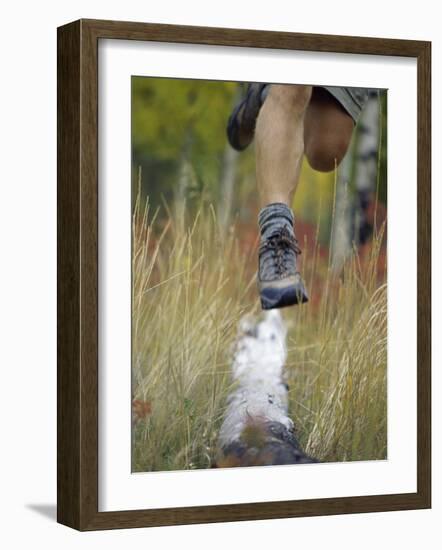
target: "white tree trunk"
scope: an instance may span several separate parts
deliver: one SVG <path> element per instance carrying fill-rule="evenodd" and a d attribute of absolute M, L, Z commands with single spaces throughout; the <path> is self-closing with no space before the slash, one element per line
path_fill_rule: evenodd
<path fill-rule="evenodd" d="M 335 213 L 332 238 L 332 268 L 336 271 L 340 271 L 345 261 L 352 252 L 354 245 L 359 246 L 359 230 L 364 221 L 363 204 L 376 189 L 379 148 L 379 97 L 377 93 L 371 93 L 362 112 L 349 149 L 339 168 L 336 194 Z"/>
<path fill-rule="evenodd" d="M 231 147 L 227 140 L 224 152 L 221 172 L 220 185 L 220 197 L 219 197 L 217 213 L 219 226 L 223 232 L 225 232 L 230 221 L 233 201 L 233 193 L 235 184 L 238 160 L 239 153 Z M 239 84 L 236 92 L 234 95 L 232 103 L 232 110 L 242 98 L 242 88 Z"/>
<path fill-rule="evenodd" d="M 286 359 L 286 329 L 279 311 L 273 310 L 266 313 L 264 319 L 257 323 L 250 319 L 244 318 L 240 324 L 239 334 L 232 366 L 232 376 L 237 386 L 229 397 L 223 424 L 220 430 L 218 442 L 219 453 L 217 463 L 218 467 L 303 463 L 316 461 L 303 453 L 294 435 L 294 425 L 288 414 L 288 388 L 284 378 L 284 366 Z"/>
<path fill-rule="evenodd" d="M 228 143 L 224 150 L 222 169 L 220 187 L 220 197 L 218 205 L 218 219 L 219 225 L 222 231 L 225 232 L 230 222 L 233 200 L 233 194 L 235 183 L 237 170 L 238 156 L 239 153 L 232 148 Z"/>
<path fill-rule="evenodd" d="M 174 199 L 175 219 L 180 232 L 184 232 L 187 195 L 192 175 L 192 168 L 190 162 L 190 157 L 192 146 L 192 134 L 190 129 L 187 129 L 181 152 L 181 156 L 179 165 L 177 183 L 174 194 Z"/>
<path fill-rule="evenodd" d="M 353 201 L 349 184 L 351 176 L 352 165 L 354 160 L 352 152 L 353 148 L 351 143 L 349 150 L 340 165 L 336 191 L 335 208 L 333 224 L 333 231 L 331 241 L 332 251 L 332 269 L 337 272 L 340 271 L 345 261 L 351 253 L 352 249 L 352 219 Z"/>

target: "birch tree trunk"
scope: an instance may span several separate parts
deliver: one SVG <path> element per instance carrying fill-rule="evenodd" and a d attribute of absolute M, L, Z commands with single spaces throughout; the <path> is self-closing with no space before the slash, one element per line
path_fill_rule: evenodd
<path fill-rule="evenodd" d="M 354 227 L 355 237 L 355 241 L 357 245 L 364 244 L 369 235 L 370 231 L 366 217 L 367 208 L 371 200 L 377 200 L 376 193 L 378 174 L 378 161 L 380 153 L 379 149 L 380 143 L 380 100 L 378 92 L 370 94 L 369 99 L 363 113 L 362 123 L 359 140 L 357 167 L 355 178 L 356 197 Z"/>
<path fill-rule="evenodd" d="M 366 237 L 365 221 L 365 210 L 376 189 L 379 145 L 380 105 L 378 91 L 371 92 L 362 112 L 356 128 L 348 151 L 339 168 L 336 193 L 335 214 L 333 223 L 332 244 L 332 270 L 339 272 L 346 260 L 352 252 L 354 246 L 358 246 L 363 243 Z"/>
<path fill-rule="evenodd" d="M 232 376 L 237 385 L 235 390 L 230 394 L 224 420 L 219 433 L 217 467 L 226 467 L 304 463 L 317 462 L 302 451 L 294 434 L 294 423 L 288 415 L 288 387 L 285 382 L 284 369 L 287 354 L 286 349 L 286 329 L 279 311 L 273 310 L 266 313 L 264 319 L 258 323 L 248 318 L 241 320 L 239 335 L 232 365 Z"/>
<path fill-rule="evenodd" d="M 332 269 L 336 272 L 340 271 L 345 261 L 351 253 L 352 249 L 352 211 L 353 209 L 351 191 L 349 183 L 351 180 L 353 166 L 355 161 L 355 157 L 354 153 L 355 143 L 352 142 L 347 153 L 341 163 L 339 168 L 336 192 L 332 238 L 331 236 L 332 256 Z"/>
<path fill-rule="evenodd" d="M 221 231 L 225 233 L 231 219 L 232 206 L 233 202 L 233 194 L 236 178 L 239 153 L 230 146 L 226 139 L 226 145 L 224 151 L 223 158 L 220 181 L 220 195 L 218 203 L 217 213 L 218 221 Z M 241 87 L 239 84 L 232 103 L 232 110 L 242 97 Z"/>
<path fill-rule="evenodd" d="M 231 218 L 233 199 L 233 194 L 235 183 L 237 170 L 238 154 L 228 143 L 224 150 L 222 169 L 220 187 L 220 198 L 218 204 L 218 219 L 219 225 L 223 233 L 226 231 L 230 222 Z"/>
<path fill-rule="evenodd" d="M 175 216 L 177 227 L 180 232 L 184 232 L 185 222 L 185 214 L 186 210 L 187 194 L 190 183 L 192 170 L 191 169 L 190 158 L 192 146 L 192 133 L 189 127 L 186 132 L 182 148 L 178 171 L 177 185 L 174 194 L 174 204 Z"/>

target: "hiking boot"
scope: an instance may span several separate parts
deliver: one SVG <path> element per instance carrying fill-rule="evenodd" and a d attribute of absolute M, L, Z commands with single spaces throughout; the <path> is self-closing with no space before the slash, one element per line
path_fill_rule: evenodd
<path fill-rule="evenodd" d="M 229 118 L 227 126 L 227 134 L 230 145 L 238 151 L 242 151 L 252 142 L 254 134 L 256 121 L 259 111 L 264 101 L 268 91 L 269 85 L 264 83 L 249 83 L 245 98 L 236 106 Z"/>
<path fill-rule="evenodd" d="M 275 308 L 279 308 L 307 302 L 308 298 L 304 284 L 300 275 L 296 268 L 296 260 L 301 251 L 294 233 L 285 226 L 276 229 L 266 238 L 262 237 L 259 249 L 259 263 L 258 284 L 260 293 L 262 309 L 266 310 Z"/>

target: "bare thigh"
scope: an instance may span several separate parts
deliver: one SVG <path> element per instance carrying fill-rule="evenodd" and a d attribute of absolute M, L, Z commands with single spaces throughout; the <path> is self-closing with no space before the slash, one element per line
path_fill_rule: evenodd
<path fill-rule="evenodd" d="M 352 118 L 333 96 L 325 88 L 314 87 L 311 99 L 306 111 L 304 123 L 304 150 L 310 165 L 316 170 L 326 172 L 333 170 L 340 163 L 348 148 L 354 127 L 354 122 Z"/>

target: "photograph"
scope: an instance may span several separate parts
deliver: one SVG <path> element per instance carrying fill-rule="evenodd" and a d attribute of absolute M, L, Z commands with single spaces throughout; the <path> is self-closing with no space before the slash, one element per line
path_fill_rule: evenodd
<path fill-rule="evenodd" d="M 131 228 L 131 346 L 131 426 L 131 465 L 133 473 L 184 470 L 314 464 L 388 460 L 387 409 L 387 230 L 388 89 L 269 82 L 237 82 L 141 76 L 131 76 Z"/>

